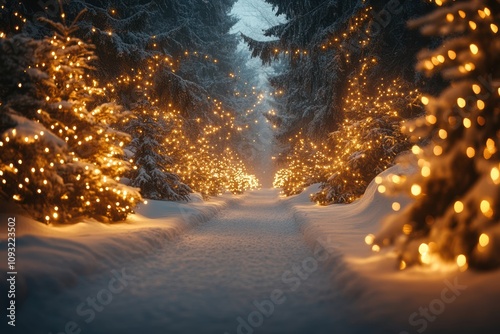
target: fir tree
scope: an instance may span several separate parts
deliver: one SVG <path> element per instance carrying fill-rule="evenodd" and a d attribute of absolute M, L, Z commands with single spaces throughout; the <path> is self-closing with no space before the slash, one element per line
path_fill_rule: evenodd
<path fill-rule="evenodd" d="M 500 18 L 500 6 L 498 1 L 480 0 L 442 3 L 432 14 L 411 22 L 411 26 L 419 26 L 424 34 L 445 36 L 442 44 L 434 49 L 421 51 L 418 68 L 430 75 L 437 74 L 450 81 L 450 85 L 437 96 L 423 96 L 422 101 L 426 106 L 426 115 L 405 128 L 415 141 L 421 136 L 428 140 L 412 149 L 418 164 L 418 172 L 412 175 L 394 178 L 395 186 L 410 194 L 415 199 L 404 211 L 386 219 L 384 227 L 375 238 L 370 237 L 366 240 L 376 249 L 391 244 L 396 244 L 401 268 L 418 263 L 428 264 L 438 257 L 450 261 L 455 261 L 462 268 L 492 268 L 500 265 L 500 225 L 500 171 L 499 139 L 500 87 L 500 39 L 498 33 Z"/>
<path fill-rule="evenodd" d="M 8 101 L 5 105 L 10 116 L 10 125 L 3 126 L 5 139 L 15 137 L 8 145 L 4 143 L 3 150 L 12 154 L 2 154 L 2 165 L 11 166 L 9 178 L 20 184 L 16 193 L 11 187 L 5 194 L 27 208 L 37 219 L 65 221 L 77 216 L 84 215 L 120 220 L 125 218 L 141 198 L 136 190 L 119 183 L 121 177 L 130 167 L 123 159 L 123 146 L 130 140 L 127 135 L 111 128 L 119 120 L 121 113 L 120 106 L 105 101 L 104 91 L 91 76 L 95 57 L 92 46 L 72 35 L 77 29 L 75 22 L 69 26 L 44 19 L 42 20 L 54 29 L 54 35 L 43 39 L 38 43 L 28 64 L 23 64 L 30 80 L 28 85 L 33 86 L 33 94 L 24 98 L 34 101 L 38 108 L 20 108 L 12 103 L 12 99 L 5 97 Z M 22 145 L 17 153 L 11 145 Z M 33 165 L 28 162 L 35 158 Z M 30 173 L 30 177 L 20 178 Z M 43 167 L 44 160 L 49 158 Z M 48 199 L 42 199 L 48 194 Z"/>
<path fill-rule="evenodd" d="M 133 153 L 136 166 L 131 177 L 131 185 L 140 188 L 142 196 L 149 199 L 160 200 L 170 200 L 175 201 L 188 200 L 191 189 L 186 185 L 180 181 L 179 176 L 172 172 L 174 163 L 172 158 L 165 154 L 164 145 L 165 138 L 170 135 L 172 125 L 168 124 L 169 118 L 162 117 L 160 109 L 146 103 L 142 105 L 137 105 L 134 110 L 133 116 L 125 128 L 133 137 L 130 147 Z"/>
<path fill-rule="evenodd" d="M 342 108 L 342 100 L 345 94 L 345 84 L 350 74 L 357 70 L 362 59 L 366 57 L 375 57 L 380 59 L 380 68 L 374 76 L 381 73 L 385 68 L 390 68 L 394 76 L 383 74 L 388 81 L 398 77 L 411 82 L 414 78 L 414 72 L 408 69 L 412 69 L 414 56 L 418 49 L 426 41 L 404 27 L 406 20 L 413 15 L 427 10 L 428 4 L 411 1 L 399 2 L 400 6 L 395 6 L 393 1 L 360 0 L 356 1 L 332 0 L 297 1 L 267 0 L 274 7 L 277 15 L 283 14 L 288 21 L 267 29 L 265 33 L 276 40 L 262 42 L 243 36 L 255 57 L 260 57 L 265 64 L 280 59 L 284 61 L 283 70 L 271 78 L 270 82 L 276 93 L 278 104 L 277 114 L 273 118 L 277 128 L 277 137 L 284 145 L 300 131 L 315 141 L 325 140 L 329 133 L 337 130 L 343 121 Z M 386 17 L 384 22 L 379 16 Z"/>
<path fill-rule="evenodd" d="M 363 59 L 360 71 L 349 79 L 346 95 L 343 99 L 343 108 L 344 120 L 339 129 L 330 135 L 330 146 L 334 148 L 331 154 L 334 158 L 328 170 L 328 180 L 322 184 L 322 190 L 313 196 L 312 200 L 321 204 L 338 203 L 350 203 L 362 196 L 367 187 L 374 177 L 392 165 L 397 155 L 409 149 L 410 145 L 405 135 L 400 130 L 403 119 L 401 115 L 417 114 L 420 110 L 417 100 L 419 95 L 418 90 L 412 89 L 409 84 L 400 79 L 396 79 L 391 82 L 385 82 L 384 78 L 378 78 L 379 83 L 377 88 L 373 89 L 368 79 L 370 71 L 378 64 L 375 58 Z"/>
<path fill-rule="evenodd" d="M 102 79 L 119 76 L 123 71 L 123 69 L 136 68 L 138 64 L 142 64 L 162 49 L 158 46 L 164 41 L 156 34 L 154 24 L 156 19 L 155 14 L 158 9 L 155 2 L 140 0 L 115 0 L 111 1 L 93 0 L 75 0 L 69 2 L 65 7 L 65 11 L 70 15 L 76 15 L 85 9 L 85 14 L 80 21 L 78 35 L 83 39 L 89 39 L 96 47 L 96 53 L 99 59 L 99 74 Z"/>
<path fill-rule="evenodd" d="M 300 133 L 295 136 L 294 143 L 292 152 L 286 158 L 286 167 L 281 169 L 276 173 L 273 186 L 277 188 L 282 188 L 282 193 L 287 196 L 294 195 L 301 193 L 306 187 L 315 183 L 326 181 L 332 162 L 331 153 L 329 147 L 325 145 L 318 145 Z"/>
<path fill-rule="evenodd" d="M 26 207 L 29 213 L 40 219 L 54 212 L 54 207 L 60 205 L 61 199 L 66 190 L 63 180 L 56 169 L 50 165 L 62 157 L 68 158 L 65 141 L 55 135 L 36 119 L 36 111 L 44 105 L 44 101 L 37 96 L 37 87 L 47 75 L 32 66 L 36 63 L 35 52 L 41 43 L 30 38 L 15 34 L 12 38 L 0 38 L 0 62 L 4 65 L 0 67 L 0 173 L 1 180 L 0 189 L 0 195 L 3 201 L 17 202 Z"/>

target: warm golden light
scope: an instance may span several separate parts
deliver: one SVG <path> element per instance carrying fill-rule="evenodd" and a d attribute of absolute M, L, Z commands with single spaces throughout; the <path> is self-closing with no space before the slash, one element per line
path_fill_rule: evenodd
<path fill-rule="evenodd" d="M 475 44 L 471 44 L 470 47 L 471 52 L 475 55 L 478 54 L 479 50 L 478 46 Z"/>
<path fill-rule="evenodd" d="M 421 186 L 417 184 L 413 184 L 411 187 L 411 192 L 413 196 L 419 196 L 421 194 L 422 190 Z"/>
<path fill-rule="evenodd" d="M 409 235 L 413 230 L 413 229 L 412 225 L 408 224 L 404 224 L 404 225 L 402 230 L 405 235 Z"/>
<path fill-rule="evenodd" d="M 481 247 L 485 247 L 489 244 L 490 240 L 489 236 L 487 234 L 483 233 L 482 233 L 479 238 L 479 246 Z"/>
<path fill-rule="evenodd" d="M 463 98 L 458 98 L 457 101 L 457 103 L 460 108 L 464 108 L 466 105 L 466 100 Z"/>
<path fill-rule="evenodd" d="M 486 217 L 491 218 L 493 215 L 493 210 L 492 210 L 490 202 L 487 200 L 482 200 L 480 204 L 480 209 L 481 211 Z"/>
<path fill-rule="evenodd" d="M 463 267 L 467 265 L 467 260 L 465 255 L 461 254 L 457 256 L 456 261 L 456 262 L 459 267 Z"/>
<path fill-rule="evenodd" d="M 466 150 L 466 154 L 468 158 L 473 158 L 475 155 L 475 149 L 472 147 L 468 147 Z"/>
<path fill-rule="evenodd" d="M 460 201 L 456 201 L 454 205 L 454 210 L 456 213 L 460 213 L 463 212 L 464 208 L 464 206 L 462 202 Z"/>
<path fill-rule="evenodd" d="M 428 244 L 424 243 L 423 243 L 419 246 L 419 250 L 418 248 L 420 254 L 423 255 L 424 255 L 424 254 L 429 252 L 429 248 Z"/>
<path fill-rule="evenodd" d="M 490 172 L 490 176 L 492 180 L 495 184 L 499 184 L 500 178 L 500 172 L 499 168 L 495 167 L 493 167 Z"/>
<path fill-rule="evenodd" d="M 429 177 L 431 173 L 431 169 L 427 166 L 423 166 L 421 170 L 421 175 L 424 177 Z"/>

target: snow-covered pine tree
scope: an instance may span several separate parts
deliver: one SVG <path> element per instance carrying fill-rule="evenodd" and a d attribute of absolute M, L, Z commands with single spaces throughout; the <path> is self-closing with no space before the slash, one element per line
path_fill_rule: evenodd
<path fill-rule="evenodd" d="M 331 153 L 334 158 L 328 170 L 329 176 L 327 181 L 322 184 L 322 190 L 312 196 L 312 200 L 321 204 L 338 203 L 350 203 L 363 195 L 368 185 L 374 177 L 392 165 L 396 156 L 400 153 L 410 148 L 410 143 L 400 129 L 403 119 L 401 115 L 415 114 L 420 113 L 421 107 L 417 104 L 419 94 L 417 89 L 410 89 L 410 85 L 400 78 L 387 82 L 382 78 L 377 79 L 378 84 L 375 90 L 370 74 L 371 70 L 376 67 L 378 62 L 376 58 L 364 58 L 361 63 L 361 68 L 348 81 L 346 95 L 343 99 L 343 110 L 344 120 L 339 129 L 331 134 L 329 144 L 334 149 Z"/>
<path fill-rule="evenodd" d="M 232 86 L 233 78 L 229 75 L 235 72 L 238 65 L 243 64 L 243 59 L 236 57 L 237 46 L 239 41 L 236 35 L 230 34 L 230 30 L 237 20 L 228 14 L 236 0 L 217 0 L 209 2 L 195 1 L 191 2 L 190 6 L 178 6 L 179 19 L 189 22 L 188 34 L 191 45 L 182 40 L 186 37 L 181 36 L 181 40 L 185 47 L 182 51 L 183 58 L 180 64 L 178 73 L 184 78 L 197 83 L 210 93 L 213 98 L 223 101 L 227 108 L 231 104 L 233 95 Z"/>
<path fill-rule="evenodd" d="M 258 182 L 255 176 L 249 174 L 239 155 L 226 144 L 226 137 L 221 137 L 220 133 L 226 131 L 226 127 L 207 125 L 197 139 L 191 139 L 186 133 L 189 129 L 178 111 L 173 110 L 169 113 L 174 120 L 174 127 L 165 140 L 165 154 L 172 157 L 174 162 L 173 169 L 180 177 L 193 191 L 201 193 L 206 198 L 219 195 L 226 191 L 230 191 L 234 193 L 240 193 L 246 190 L 258 188 Z M 233 127 L 230 122 L 229 128 Z"/>
<path fill-rule="evenodd" d="M 259 185 L 255 175 L 249 175 L 243 162 L 241 158 L 234 152 L 229 148 L 229 147 L 224 151 L 222 162 L 222 166 L 221 170 L 226 174 L 226 180 L 225 189 L 233 194 L 243 194 L 247 190 L 257 189 Z"/>
<path fill-rule="evenodd" d="M 139 0 L 113 0 L 109 1 L 95 0 L 71 0 L 64 7 L 68 15 L 74 16 L 85 9 L 85 14 L 79 23 L 78 37 L 89 41 L 96 46 L 96 54 L 99 59 L 99 73 L 100 79 L 107 79 L 118 76 L 126 69 L 135 68 L 161 50 L 160 45 L 166 41 L 156 34 L 154 26 L 157 20 L 157 1 Z"/>
<path fill-rule="evenodd" d="M 216 195 L 226 190 L 231 175 L 226 157 L 226 147 L 235 152 L 242 140 L 243 122 L 236 120 L 240 97 L 236 95 L 233 89 L 239 67 L 245 66 L 243 57 L 236 57 L 237 37 L 228 33 L 236 20 L 229 15 L 234 0 L 219 0 L 207 2 L 197 1 L 163 0 L 153 3 L 154 10 L 146 10 L 151 17 L 144 21 L 144 36 L 149 35 L 147 51 L 150 55 L 147 60 L 129 72 L 121 76 L 119 82 L 128 82 L 125 86 L 114 87 L 118 92 L 118 100 L 128 99 L 129 88 L 138 84 L 149 89 L 148 94 L 160 109 L 171 115 L 175 115 L 174 129 L 165 139 L 166 150 L 173 161 L 173 168 L 183 181 L 194 190 L 206 195 Z M 108 4 L 94 0 L 91 7 L 87 5 L 90 14 L 84 18 L 91 20 L 96 32 L 113 30 L 113 40 L 124 39 L 127 32 L 119 27 L 129 18 L 133 22 L 134 12 L 122 7 L 125 0 Z M 98 38 L 104 41 L 109 37 L 104 34 L 97 33 Z M 134 23 L 134 36 L 137 27 Z M 144 10 L 137 6 L 137 11 Z M 111 44 L 111 49 L 117 48 Z M 103 16 L 103 20 L 96 19 Z"/>
<path fill-rule="evenodd" d="M 72 35 L 77 30 L 76 21 L 69 26 L 65 24 L 63 14 L 63 23 L 57 23 L 47 19 L 42 20 L 53 29 L 54 35 L 41 40 L 33 51 L 32 63 L 26 64 L 24 69 L 31 80 L 28 84 L 34 87 L 34 98 L 39 106 L 38 109 L 8 110 L 14 117 L 9 117 L 13 122 L 4 127 L 4 136 L 14 136 L 18 139 L 8 141 L 32 146 L 20 151 L 27 154 L 20 159 L 15 156 L 2 156 L 3 164 L 12 167 L 10 178 L 19 184 L 17 193 L 6 194 L 28 209 L 37 218 L 47 222 L 55 220 L 65 221 L 77 216 L 85 215 L 97 217 L 106 217 L 112 220 L 123 220 L 141 199 L 140 194 L 135 189 L 119 183 L 120 178 L 129 168 L 129 164 L 122 159 L 124 145 L 130 140 L 127 134 L 112 129 L 112 125 L 117 122 L 121 114 L 120 106 L 105 101 L 104 91 L 92 77 L 92 63 L 95 59 L 93 47 Z M 33 195 L 42 198 L 48 194 L 53 200 L 52 207 L 45 206 L 39 211 L 37 200 L 33 200 Z M 52 154 L 54 159 L 38 169 L 37 157 Z M 25 131 L 25 125 L 34 123 L 39 127 Z M 19 175 L 25 175 L 31 173 L 31 177 L 19 179 Z M 42 145 L 50 138 L 51 145 Z M 3 150 L 10 149 L 4 142 Z M 58 151 L 54 152 L 54 146 L 58 146 Z M 38 134 L 30 130 L 36 130 Z M 24 134 L 18 137 L 18 133 Z"/>
<path fill-rule="evenodd" d="M 319 0 L 301 1 L 267 0 L 275 9 L 277 15 L 283 14 L 288 22 L 271 27 L 264 34 L 277 39 L 272 41 L 257 41 L 247 37 L 244 38 L 255 57 L 260 57 L 265 64 L 278 59 L 285 59 L 285 64 L 281 72 L 269 79 L 279 103 L 273 120 L 277 127 L 277 137 L 284 145 L 300 131 L 314 141 L 324 141 L 329 133 L 337 130 L 343 119 L 341 106 L 344 95 L 344 88 L 350 74 L 356 71 L 360 60 L 366 57 L 377 57 L 380 61 L 381 72 L 387 68 L 409 82 L 415 78 L 412 69 L 414 55 L 426 41 L 410 30 L 405 29 L 406 20 L 410 17 L 426 11 L 429 5 L 418 1 L 340 0 Z M 384 73 L 387 80 L 395 79 Z"/>
<path fill-rule="evenodd" d="M 160 108 L 153 106 L 148 102 L 145 101 L 136 105 L 133 111 L 133 115 L 128 123 L 125 127 L 125 131 L 132 135 L 133 139 L 130 144 L 130 148 L 134 155 L 136 167 L 131 173 L 131 185 L 140 188 L 142 196 L 145 198 L 157 200 L 170 200 L 175 201 L 188 200 L 191 189 L 180 180 L 179 176 L 172 171 L 174 164 L 173 159 L 166 154 L 164 144 L 165 138 L 169 136 L 174 124 L 169 124 L 170 117 L 163 117 Z"/>
<path fill-rule="evenodd" d="M 301 193 L 306 187 L 315 183 L 324 182 L 330 173 L 331 166 L 333 160 L 331 152 L 328 146 L 324 145 L 319 145 L 307 138 L 300 132 L 295 137 L 292 152 L 286 156 L 285 164 L 285 168 L 280 169 L 276 174 L 273 184 L 274 188 L 281 188 L 284 195 L 288 196 Z"/>
<path fill-rule="evenodd" d="M 192 187 L 194 191 L 201 193 L 206 200 L 211 196 L 219 196 L 224 190 L 224 186 L 227 181 L 226 176 L 221 169 L 222 160 L 220 155 L 214 153 L 212 145 L 204 136 L 196 139 L 187 146 L 185 151 L 188 158 L 186 161 L 180 160 L 177 163 L 177 168 L 187 183 Z"/>
<path fill-rule="evenodd" d="M 54 208 L 62 203 L 61 197 L 66 193 L 65 185 L 57 170 L 51 164 L 62 158 L 68 158 L 65 142 L 47 129 L 44 125 L 37 121 L 36 111 L 44 105 L 44 100 L 37 96 L 37 87 L 48 75 L 32 66 L 36 63 L 35 56 L 35 51 L 41 43 L 23 35 L 15 35 L 11 37 L 0 37 L 0 105 L 0 197 L 7 202 L 16 202 L 24 206 L 30 214 L 41 220 L 46 216 L 54 214 Z"/>
<path fill-rule="evenodd" d="M 428 264 L 439 258 L 449 261 L 454 261 L 462 268 L 491 268 L 500 266 L 500 154 L 498 150 L 500 142 L 500 40 L 499 36 L 500 14 L 500 2 L 487 0 L 469 0 L 457 2 L 434 1 L 440 6 L 431 14 L 411 22 L 412 27 L 421 27 L 421 32 L 427 35 L 439 35 L 444 37 L 442 44 L 434 49 L 422 51 L 419 56 L 419 69 L 431 75 L 441 74 L 451 84 L 437 96 L 423 96 L 422 101 L 426 106 L 426 115 L 406 128 L 415 141 L 421 136 L 428 139 L 425 143 L 412 149 L 418 164 L 418 172 L 403 178 L 397 177 L 395 187 L 402 189 L 415 199 L 404 211 L 387 218 L 381 231 L 375 237 L 369 236 L 366 241 L 376 250 L 383 246 L 396 245 L 400 269 L 418 263 Z"/>
<path fill-rule="evenodd" d="M 243 61 L 241 57 L 235 57 L 238 38 L 228 32 L 236 21 L 228 14 L 235 0 L 218 0 L 207 2 L 195 0 L 180 0 L 140 1 L 122 0 L 104 1 L 96 0 L 88 1 L 78 0 L 70 3 L 67 7 L 73 13 L 77 13 L 82 7 L 88 10 L 80 24 L 82 37 L 89 38 L 98 46 L 99 66 L 102 77 L 111 82 L 118 76 L 125 76 L 132 81 L 139 82 L 144 81 L 144 74 L 152 75 L 153 89 L 161 107 L 173 105 L 189 123 L 191 119 L 201 119 L 192 125 L 191 139 L 196 138 L 206 124 L 222 124 L 226 123 L 212 112 L 217 107 L 216 102 L 222 102 L 226 112 L 235 113 L 235 98 L 231 87 L 234 79 L 230 76 Z M 127 92 L 119 92 L 119 102 L 127 104 Z M 112 87 L 119 91 L 123 87 Z M 151 73 L 151 66 L 155 73 Z"/>

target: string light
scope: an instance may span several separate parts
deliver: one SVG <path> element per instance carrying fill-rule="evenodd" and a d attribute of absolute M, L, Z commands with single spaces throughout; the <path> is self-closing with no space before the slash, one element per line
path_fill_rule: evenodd
<path fill-rule="evenodd" d="M 208 97 L 212 105 L 212 114 L 215 118 L 215 122 L 201 119 L 186 119 L 182 114 L 181 110 L 174 107 L 171 103 L 166 106 L 155 96 L 154 77 L 166 67 L 172 66 L 162 56 L 155 56 L 149 59 L 145 69 L 138 69 L 129 74 L 120 76 L 117 80 L 121 90 L 132 88 L 144 98 L 154 109 L 142 111 L 151 119 L 157 120 L 161 119 L 170 129 L 162 144 L 162 153 L 173 160 L 169 170 L 179 176 L 181 181 L 188 185 L 193 191 L 201 193 L 205 196 L 216 196 L 228 191 L 237 194 L 260 187 L 259 182 L 255 176 L 248 173 L 245 165 L 240 157 L 231 148 L 235 133 L 249 127 L 237 125 L 237 118 L 230 112 L 225 110 L 222 102 Z M 199 52 L 191 52 L 186 51 L 185 55 L 199 56 Z M 117 85 L 111 83 L 107 85 L 111 90 Z"/>
<path fill-rule="evenodd" d="M 439 258 L 456 264 L 461 271 L 470 267 L 487 269 L 499 267 L 498 250 L 489 246 L 497 240 L 489 232 L 498 222 L 498 186 L 500 182 L 500 168 L 498 150 L 498 126 L 494 110 L 498 105 L 498 79 L 488 64 L 498 63 L 498 45 L 489 43 L 498 39 L 497 14 L 482 1 L 464 1 L 460 2 L 435 0 L 436 5 L 444 7 L 424 18 L 410 22 L 410 26 L 419 27 L 426 35 L 437 35 L 445 41 L 441 46 L 420 52 L 417 68 L 431 75 L 440 74 L 452 84 L 437 97 L 424 96 L 420 99 L 426 107 L 426 116 L 407 124 L 406 129 L 414 141 L 419 147 L 412 150 L 411 160 L 417 162 L 420 172 L 410 175 L 402 182 L 395 182 L 389 178 L 379 184 L 391 189 L 400 190 L 414 197 L 414 201 L 405 209 L 404 214 L 390 218 L 405 226 L 398 232 L 382 232 L 374 238 L 373 242 L 385 246 L 404 240 L 398 249 L 398 265 L 406 268 L 417 263 L 430 264 Z M 388 243 L 380 242 L 388 239 Z"/>
<path fill-rule="evenodd" d="M 128 164 L 121 159 L 123 152 L 118 143 L 128 139 L 125 134 L 111 129 L 110 126 L 118 120 L 119 116 L 111 103 L 99 105 L 95 99 L 99 96 L 105 96 L 105 91 L 87 69 L 95 58 L 93 51 L 86 43 L 70 34 L 72 27 L 56 25 L 57 33 L 40 41 L 38 45 L 36 62 L 28 67 L 41 69 L 51 83 L 33 81 L 38 95 L 46 97 L 42 100 L 43 107 L 37 110 L 32 120 L 12 114 L 8 116 L 20 126 L 13 128 L 10 135 L 4 132 L 2 142 L 9 144 L 2 146 L 2 169 L 6 175 L 2 187 L 3 191 L 12 192 L 14 187 L 18 189 L 13 199 L 22 203 L 35 217 L 47 222 L 56 221 L 64 222 L 82 214 L 106 217 L 112 220 L 120 220 L 125 218 L 135 206 L 130 204 L 140 201 L 140 195 L 134 190 L 115 181 L 128 169 Z M 106 202 L 101 205 L 93 205 L 83 211 L 84 204 L 91 202 L 97 203 L 97 193 Z M 108 201 L 121 204 L 111 208 L 105 206 Z M 80 136 L 85 138 L 85 142 L 80 140 Z M 99 169 L 102 173 L 93 173 Z M 106 182 L 106 188 L 101 187 Z"/>
<path fill-rule="evenodd" d="M 323 190 L 311 196 L 311 200 L 319 204 L 340 203 L 350 203 L 361 196 L 369 183 L 378 172 L 390 166 L 396 154 L 408 148 L 407 138 L 397 130 L 402 119 L 396 110 L 412 106 L 405 101 L 416 101 L 420 94 L 417 90 L 408 90 L 407 85 L 401 80 L 396 79 L 387 83 L 382 79 L 375 92 L 370 92 L 367 76 L 369 70 L 378 65 L 376 58 L 361 58 L 359 72 L 348 81 L 346 95 L 343 102 L 343 114 L 345 118 L 336 132 L 332 133 L 329 142 L 315 143 L 305 139 L 301 133 L 289 139 L 293 151 L 286 157 L 286 167 L 275 173 L 274 187 L 281 188 L 284 195 L 292 195 L 302 192 L 308 185 L 324 181 Z M 363 15 L 364 20 L 368 18 L 369 7 Z M 385 129 L 376 133 L 373 128 Z M 400 100 L 406 102 L 402 107 Z M 355 22 L 362 23 L 361 19 Z M 384 188 L 379 186 L 380 191 Z"/>

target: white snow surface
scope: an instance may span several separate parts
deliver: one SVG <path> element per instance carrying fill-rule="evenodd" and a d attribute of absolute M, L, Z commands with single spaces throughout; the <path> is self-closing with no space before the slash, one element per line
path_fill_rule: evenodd
<path fill-rule="evenodd" d="M 403 271 L 397 270 L 392 252 L 372 253 L 364 242 L 365 235 L 378 231 L 381 218 L 389 212 L 393 201 L 408 203 L 408 198 L 386 198 L 376 192 L 376 184 L 371 184 L 363 198 L 352 204 L 321 207 L 309 202 L 309 194 L 317 190 L 315 185 L 296 197 L 280 198 L 277 190 L 265 189 L 234 197 L 227 196 L 206 202 L 198 198 L 187 204 L 151 201 L 123 223 L 108 225 L 88 220 L 72 226 L 47 226 L 22 218 L 22 212 L 11 213 L 19 218 L 17 246 L 19 303 L 16 328 L 5 328 L 5 320 L 0 324 L 1 333 L 45 334 L 50 333 L 148 333 L 152 334 L 183 333 L 254 334 L 391 333 L 497 333 L 499 327 L 500 272 L 460 272 L 455 266 L 441 264 L 428 268 L 413 268 Z M 5 225 L 8 215 L 2 215 L 0 256 L 5 258 Z M 116 282 L 122 282 L 120 291 L 111 291 Z M 402 172 L 396 166 L 383 174 Z M 121 276 L 125 281 L 115 280 Z"/>
<path fill-rule="evenodd" d="M 7 259 L 7 224 L 9 216 L 16 218 L 16 244 L 17 270 L 20 274 L 17 278 L 17 299 L 20 303 L 31 294 L 35 294 L 42 290 L 48 290 L 55 293 L 78 284 L 80 277 L 116 267 L 127 261 L 144 256 L 165 245 L 165 243 L 189 228 L 208 220 L 234 200 L 227 196 L 204 203 L 199 194 L 192 194 L 190 203 L 180 203 L 160 201 L 150 201 L 146 204 L 142 204 L 136 209 L 137 213 L 130 216 L 124 223 L 104 224 L 91 219 L 86 219 L 76 224 L 58 224 L 46 225 L 28 218 L 21 209 L 9 207 L 5 204 L 0 204 L 0 257 Z M 1 276 L 7 272 L 7 261 L 0 261 Z M 1 280 L 0 287 L 4 288 L 5 280 Z"/>
<path fill-rule="evenodd" d="M 500 302 L 500 270 L 490 272 L 460 271 L 456 265 L 435 262 L 431 267 L 415 267 L 400 271 L 397 267 L 396 255 L 390 250 L 379 253 L 373 253 L 364 241 L 365 236 L 376 232 L 381 229 L 381 219 L 392 212 L 392 202 L 401 202 L 402 208 L 410 202 L 408 198 L 387 197 L 377 192 L 377 185 L 373 181 L 361 199 L 349 205 L 333 205 L 326 207 L 320 207 L 307 201 L 309 195 L 317 191 L 317 186 L 311 186 L 303 193 L 293 198 L 285 199 L 292 207 L 306 239 L 312 246 L 319 237 L 328 238 L 338 256 L 331 258 L 328 264 L 331 282 L 334 290 L 339 292 L 342 298 L 350 301 L 353 312 L 350 316 L 370 333 L 498 333 L 500 329 Z M 380 174 L 382 178 L 395 174 L 407 173 L 407 169 L 397 165 Z"/>

